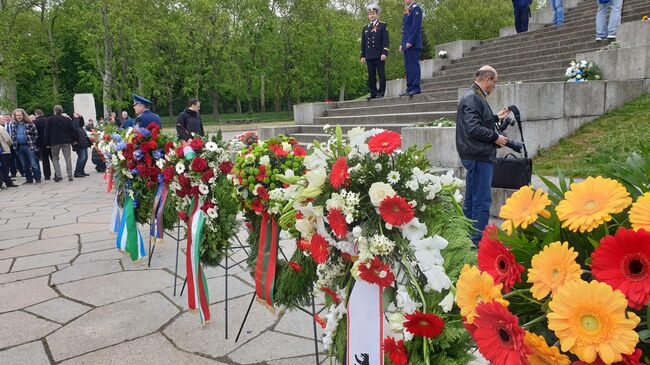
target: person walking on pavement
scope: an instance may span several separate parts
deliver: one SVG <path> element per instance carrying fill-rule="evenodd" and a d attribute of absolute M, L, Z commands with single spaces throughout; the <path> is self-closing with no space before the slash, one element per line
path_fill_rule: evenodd
<path fill-rule="evenodd" d="M 54 181 L 59 183 L 62 179 L 62 175 L 59 160 L 61 151 L 65 159 L 67 176 L 69 181 L 73 181 L 73 171 L 71 157 L 71 144 L 78 141 L 78 135 L 75 129 L 74 122 L 70 118 L 63 115 L 63 109 L 60 105 L 56 105 L 53 109 L 54 115 L 48 118 L 46 132 L 46 144 L 51 151 L 55 173 Z"/>
<path fill-rule="evenodd" d="M 51 180 L 51 151 L 47 147 L 45 139 L 45 135 L 47 119 L 41 109 L 36 109 L 34 113 L 36 117 L 34 123 L 36 126 L 38 133 L 38 137 L 37 144 L 39 151 L 42 168 L 42 172 L 45 180 Z"/>
<path fill-rule="evenodd" d="M 177 130 L 178 139 L 187 141 L 195 135 L 204 136 L 204 131 L 200 115 L 200 101 L 197 99 L 190 99 L 185 110 L 178 115 L 176 128 Z"/>
<path fill-rule="evenodd" d="M 381 12 L 381 8 L 376 4 L 367 6 L 368 16 L 370 23 L 363 27 L 361 37 L 361 62 L 367 64 L 368 76 L 368 85 L 370 93 L 368 100 L 378 98 L 383 98 L 385 93 L 386 86 L 385 63 L 389 50 L 389 36 L 386 23 L 378 21 L 378 18 Z M 379 77 L 379 89 L 377 89 L 377 74 Z"/>
<path fill-rule="evenodd" d="M 38 132 L 36 126 L 29 121 L 27 113 L 22 109 L 15 109 L 12 115 L 13 121 L 10 135 L 13 143 L 13 147 L 19 159 L 24 171 L 26 179 L 25 184 L 41 183 L 41 174 L 39 165 L 36 158 L 37 148 Z"/>
<path fill-rule="evenodd" d="M 10 148 L 13 144 L 10 136 L 8 132 L 6 131 L 5 126 L 4 118 L 0 117 L 0 189 L 3 183 L 8 187 L 18 187 L 14 184 L 9 175 L 9 168 L 11 155 Z"/>

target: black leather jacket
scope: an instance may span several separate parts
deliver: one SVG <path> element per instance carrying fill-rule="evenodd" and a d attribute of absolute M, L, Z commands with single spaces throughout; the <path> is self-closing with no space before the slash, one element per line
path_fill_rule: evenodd
<path fill-rule="evenodd" d="M 474 84 L 463 96 L 459 101 L 456 124 L 456 148 L 459 155 L 462 160 L 490 161 L 495 157 L 497 146 L 494 142 L 498 139 L 498 134 L 496 130 L 496 124 L 498 117 L 493 113 L 491 108 L 484 97 L 483 92 L 477 84 Z"/>

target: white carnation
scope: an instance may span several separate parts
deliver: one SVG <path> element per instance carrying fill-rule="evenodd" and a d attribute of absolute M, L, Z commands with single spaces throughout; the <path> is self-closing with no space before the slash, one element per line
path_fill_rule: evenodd
<path fill-rule="evenodd" d="M 175 169 L 177 173 L 177 174 L 181 174 L 185 172 L 185 167 L 183 163 L 181 162 L 180 162 L 176 164 Z"/>

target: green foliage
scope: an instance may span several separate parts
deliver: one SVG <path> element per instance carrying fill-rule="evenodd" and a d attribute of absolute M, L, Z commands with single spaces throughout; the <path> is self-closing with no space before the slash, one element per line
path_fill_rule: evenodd
<path fill-rule="evenodd" d="M 630 154 L 638 149 L 650 139 L 650 116 L 647 112 L 650 108 L 650 95 L 646 94 L 618 109 L 605 114 L 594 121 L 583 126 L 572 136 L 561 140 L 557 145 L 547 149 L 542 149 L 534 160 L 534 172 L 538 175 L 557 175 L 558 169 L 563 171 L 567 176 L 581 177 L 603 175 L 608 175 L 617 171 L 621 161 L 625 161 Z"/>
<path fill-rule="evenodd" d="M 218 204 L 219 209 L 218 211 L 219 217 L 218 224 L 204 227 L 202 243 L 200 247 L 201 251 L 200 253 L 201 261 L 204 265 L 213 267 L 217 266 L 228 252 L 230 245 L 230 239 L 235 236 L 240 227 L 239 221 L 237 217 L 239 211 L 237 205 L 237 201 L 234 195 L 234 187 L 227 180 L 227 176 L 221 175 L 216 183 L 220 188 L 214 190 L 212 197 Z"/>

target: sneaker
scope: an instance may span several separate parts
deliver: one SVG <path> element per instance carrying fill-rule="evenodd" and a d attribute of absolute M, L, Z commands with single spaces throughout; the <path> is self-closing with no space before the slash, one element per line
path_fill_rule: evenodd
<path fill-rule="evenodd" d="M 36 184 L 40 184 L 41 182 L 41 180 L 36 180 L 35 182 Z"/>
<path fill-rule="evenodd" d="M 33 184 L 33 181 L 27 181 L 23 183 L 21 184 L 23 185 Z"/>
<path fill-rule="evenodd" d="M 61 177 L 54 177 L 54 182 L 58 182 L 57 183 L 63 180 Z"/>
<path fill-rule="evenodd" d="M 74 181 L 75 180 L 71 177 L 69 177 L 68 180 L 70 182 Z"/>
<path fill-rule="evenodd" d="M 73 176 L 76 178 L 82 178 L 86 176 L 83 174 L 75 173 Z"/>
<path fill-rule="evenodd" d="M 89 176 L 91 175 L 84 172 L 83 175 L 85 176 Z"/>
<path fill-rule="evenodd" d="M 616 39 L 616 35 L 609 35 L 608 37 L 607 35 L 607 40 L 611 40 L 615 41 Z"/>
<path fill-rule="evenodd" d="M 596 41 L 603 41 L 604 39 L 605 38 L 597 37 L 596 36 Z"/>

